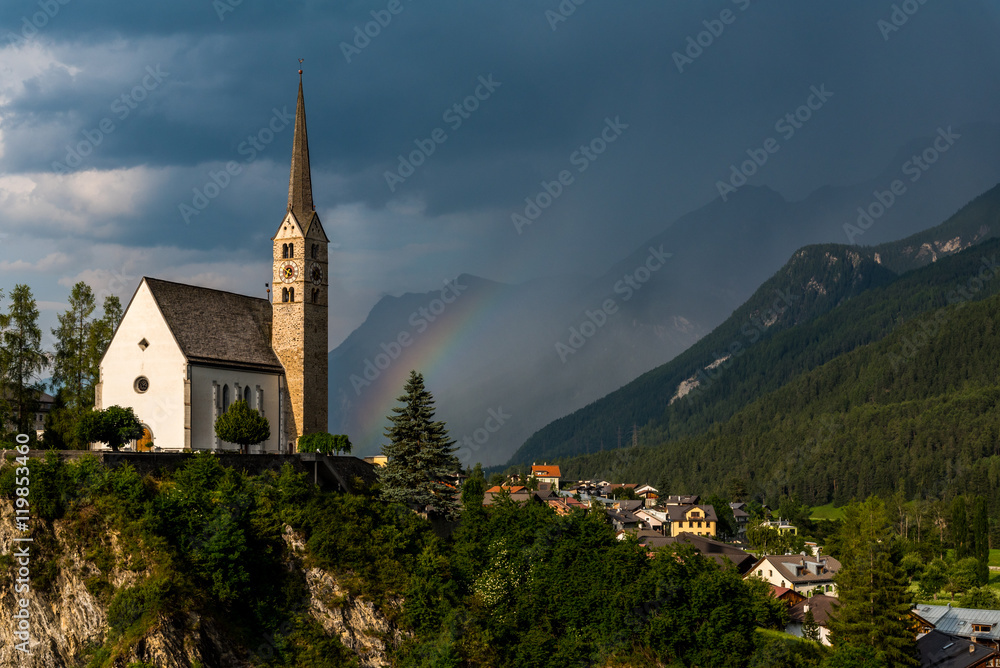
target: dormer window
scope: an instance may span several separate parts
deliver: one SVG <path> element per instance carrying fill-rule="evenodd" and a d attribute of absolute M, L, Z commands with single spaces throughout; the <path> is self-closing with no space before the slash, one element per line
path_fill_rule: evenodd
<path fill-rule="evenodd" d="M 992 629 L 992 624 L 981 624 L 973 623 L 972 628 L 973 632 L 982 633 L 989 633 Z"/>

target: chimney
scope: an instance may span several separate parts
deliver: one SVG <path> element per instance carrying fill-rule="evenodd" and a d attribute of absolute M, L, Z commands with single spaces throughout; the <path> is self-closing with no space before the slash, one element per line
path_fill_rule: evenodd
<path fill-rule="evenodd" d="M 803 613 L 808 613 L 810 609 L 810 605 L 807 603 L 805 603 L 803 607 Z"/>
<path fill-rule="evenodd" d="M 974 643 L 969 645 L 969 652 L 970 654 L 974 654 L 975 652 L 975 645 Z"/>

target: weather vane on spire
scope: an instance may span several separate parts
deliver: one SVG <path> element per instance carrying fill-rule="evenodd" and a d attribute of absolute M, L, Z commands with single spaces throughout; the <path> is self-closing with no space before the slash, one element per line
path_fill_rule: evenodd
<path fill-rule="evenodd" d="M 301 80 L 301 76 L 303 73 L 301 66 L 305 59 L 299 58 L 298 61 L 300 65 L 300 69 L 298 71 Z"/>

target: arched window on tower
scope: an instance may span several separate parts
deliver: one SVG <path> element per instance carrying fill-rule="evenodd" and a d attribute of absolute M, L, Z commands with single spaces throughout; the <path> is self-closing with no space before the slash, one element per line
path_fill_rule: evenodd
<path fill-rule="evenodd" d="M 282 251 L 282 258 L 284 259 L 288 259 L 288 244 L 283 244 Z"/>
<path fill-rule="evenodd" d="M 230 390 L 228 384 L 223 386 L 222 396 L 223 398 L 223 412 L 227 412 L 230 404 Z"/>
<path fill-rule="evenodd" d="M 294 243 L 289 243 L 288 245 L 289 257 L 290 258 L 294 258 Z"/>
<path fill-rule="evenodd" d="M 311 249 L 311 258 L 313 259 L 317 259 L 318 257 L 318 252 L 319 248 L 318 244 L 312 244 Z"/>
<path fill-rule="evenodd" d="M 283 288 L 282 291 L 282 302 L 287 303 L 289 300 L 289 294 L 288 288 Z"/>
<path fill-rule="evenodd" d="M 251 391 L 249 386 L 244 388 L 243 397 L 244 401 L 246 402 L 248 406 L 251 406 Z"/>
<path fill-rule="evenodd" d="M 319 292 L 319 288 L 315 288 L 313 290 L 312 288 L 311 300 L 313 304 L 318 303 Z"/>
<path fill-rule="evenodd" d="M 294 288 L 289 288 L 289 301 L 291 302 L 295 302 L 295 297 Z"/>

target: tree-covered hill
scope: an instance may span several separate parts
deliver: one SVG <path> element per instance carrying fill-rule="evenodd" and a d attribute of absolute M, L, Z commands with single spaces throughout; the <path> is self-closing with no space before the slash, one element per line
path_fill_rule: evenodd
<path fill-rule="evenodd" d="M 880 341 L 862 345 L 758 398 L 729 419 L 696 436 L 668 441 L 656 446 L 595 454 L 561 461 L 566 477 L 614 474 L 615 479 L 649 480 L 670 494 L 718 491 L 734 476 L 746 481 L 751 492 L 772 499 L 796 494 L 807 504 L 839 503 L 873 494 L 903 493 L 905 497 L 946 497 L 957 493 L 982 494 L 991 499 L 991 514 L 996 514 L 1000 500 L 993 494 L 1000 476 L 1000 294 L 976 301 L 987 288 L 995 293 L 1000 276 L 984 275 L 984 289 L 964 300 L 958 291 L 974 273 L 939 295 L 956 301 L 910 319 Z M 851 303 L 829 313 L 829 318 L 849 318 L 855 313 Z M 994 253 L 998 245 L 993 241 L 980 250 Z"/>
<path fill-rule="evenodd" d="M 863 248 L 833 244 L 804 247 L 725 322 L 678 357 L 582 409 L 553 422 L 530 437 L 512 458 L 510 464 L 521 464 L 616 448 L 620 432 L 630 433 L 634 425 L 640 427 L 639 443 L 644 444 L 701 433 L 767 392 L 777 389 L 792 378 L 860 345 L 879 340 L 905 320 L 946 303 L 945 287 L 975 275 L 984 254 L 992 256 L 1000 246 L 991 238 L 1000 231 L 1000 185 L 971 202 L 942 225 L 898 242 Z M 991 283 L 972 298 L 979 299 L 1000 289 Z"/>

